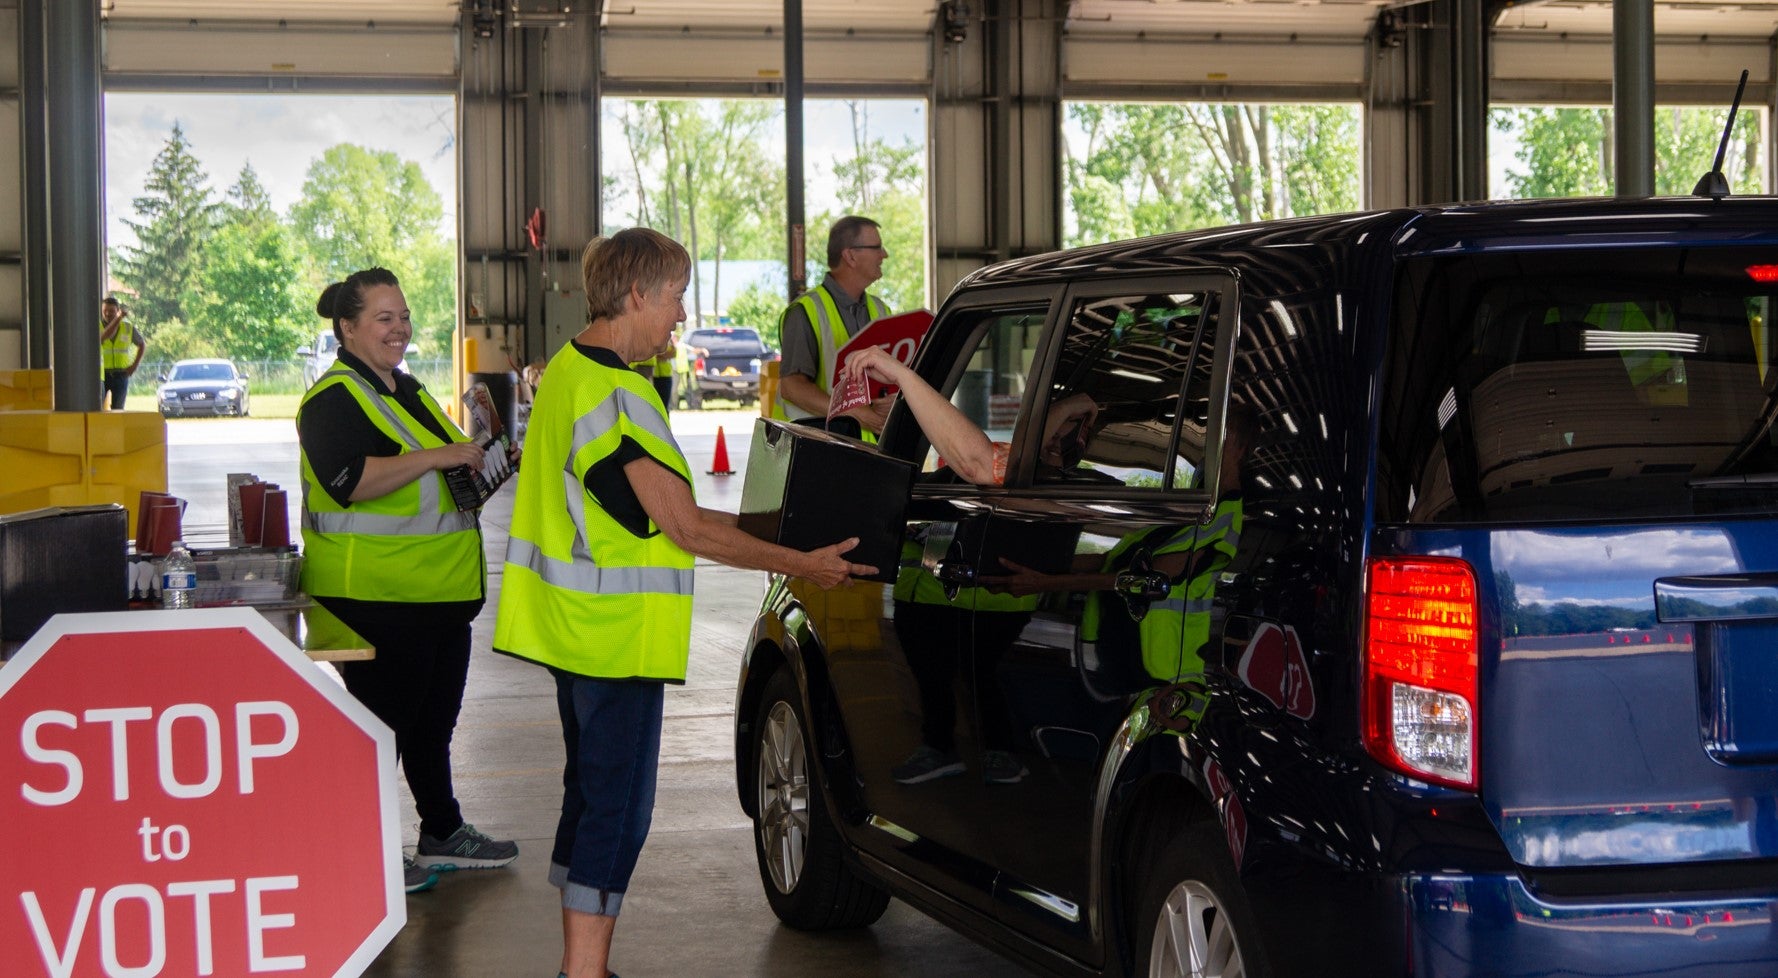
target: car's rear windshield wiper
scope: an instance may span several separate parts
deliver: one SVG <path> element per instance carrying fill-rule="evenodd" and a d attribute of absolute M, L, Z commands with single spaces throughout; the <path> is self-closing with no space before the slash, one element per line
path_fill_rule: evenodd
<path fill-rule="evenodd" d="M 1688 487 L 1694 489 L 1719 490 L 1754 489 L 1765 491 L 1778 491 L 1778 472 L 1759 473 L 1703 477 L 1687 480 Z"/>

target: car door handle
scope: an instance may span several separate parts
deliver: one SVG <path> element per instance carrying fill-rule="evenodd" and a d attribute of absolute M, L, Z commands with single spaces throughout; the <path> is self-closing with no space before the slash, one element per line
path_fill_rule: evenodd
<path fill-rule="evenodd" d="M 951 560 L 939 562 L 936 568 L 935 576 L 941 584 L 948 599 L 955 600 L 962 587 L 974 587 L 977 582 L 977 572 L 975 567 L 967 562 Z"/>
<path fill-rule="evenodd" d="M 1113 583 L 1116 591 L 1127 598 L 1135 598 L 1150 602 L 1164 599 L 1171 592 L 1172 582 L 1166 575 L 1156 571 L 1137 572 L 1131 571 L 1117 574 Z"/>

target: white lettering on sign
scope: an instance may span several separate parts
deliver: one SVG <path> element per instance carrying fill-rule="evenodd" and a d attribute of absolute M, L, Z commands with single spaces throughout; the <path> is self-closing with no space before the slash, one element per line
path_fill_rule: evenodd
<path fill-rule="evenodd" d="M 280 701 L 255 701 L 238 703 L 236 709 L 237 752 L 239 768 L 239 790 L 241 794 L 252 794 L 254 784 L 252 760 L 276 757 L 288 754 L 295 746 L 298 736 L 299 725 L 296 713 L 288 704 Z M 264 715 L 278 717 L 282 724 L 283 735 L 277 741 L 269 743 L 257 743 L 252 740 L 252 718 Z"/>
<path fill-rule="evenodd" d="M 124 883 L 107 890 L 99 900 L 98 922 L 101 966 L 108 978 L 159 978 L 166 966 L 167 935 L 165 902 L 160 891 L 144 883 Z M 266 912 L 263 897 L 268 893 L 298 890 L 298 876 L 251 877 L 242 881 L 249 974 L 303 970 L 306 966 L 306 955 L 267 956 L 265 949 L 265 932 L 296 927 L 295 914 Z M 39 954 L 51 978 L 72 978 L 98 891 L 90 886 L 82 890 L 64 940 L 59 945 L 35 891 L 24 891 L 21 896 Z M 237 892 L 237 881 L 224 879 L 168 883 L 165 888 L 167 898 L 190 897 L 193 901 L 193 932 L 199 977 L 215 974 L 215 952 L 211 905 L 212 897 Z M 120 960 L 130 951 L 141 957 L 143 948 L 119 948 L 118 929 L 119 904 L 129 902 L 140 903 L 147 922 L 146 962 Z"/>
<path fill-rule="evenodd" d="M 81 757 L 72 751 L 43 745 L 42 728 L 55 726 L 77 731 L 81 723 L 110 725 L 112 801 L 130 800 L 128 723 L 156 718 L 151 707 L 125 707 L 88 710 L 79 718 L 68 712 L 50 709 L 28 715 L 21 728 L 21 746 L 27 760 L 63 769 L 64 783 L 58 788 L 39 787 L 27 782 L 20 783 L 23 798 L 36 805 L 52 807 L 71 803 L 84 788 L 84 767 Z M 224 774 L 222 721 L 214 709 L 202 703 L 175 704 L 161 713 L 155 725 L 157 770 L 160 786 L 169 797 L 187 799 L 208 797 L 219 788 Z M 243 795 L 254 793 L 256 761 L 289 755 L 299 739 L 299 723 L 295 710 L 287 703 L 276 701 L 251 701 L 234 704 L 237 789 Z M 180 780 L 173 761 L 181 755 L 175 748 L 175 725 L 182 720 L 198 722 L 203 750 L 202 778 L 190 783 Z M 270 716 L 279 720 L 279 732 L 273 740 L 254 740 L 253 719 Z"/>
<path fill-rule="evenodd" d="M 77 756 L 71 752 L 42 747 L 38 742 L 38 732 L 43 726 L 52 724 L 72 729 L 78 727 L 78 720 L 73 714 L 61 711 L 41 711 L 28 717 L 21 728 L 21 745 L 26 758 L 38 763 L 62 766 L 66 773 L 64 788 L 56 791 L 46 791 L 27 784 L 22 784 L 22 793 L 26 800 L 41 806 L 52 807 L 67 803 L 77 797 L 83 787 L 83 773 Z"/>
<path fill-rule="evenodd" d="M 190 831 L 183 825 L 174 824 L 162 829 L 153 825 L 149 817 L 143 817 L 137 832 L 142 838 L 142 857 L 145 862 L 156 862 L 163 858 L 174 862 L 183 860 L 190 852 Z M 157 847 L 154 840 L 157 834 L 161 836 L 161 845 Z"/>

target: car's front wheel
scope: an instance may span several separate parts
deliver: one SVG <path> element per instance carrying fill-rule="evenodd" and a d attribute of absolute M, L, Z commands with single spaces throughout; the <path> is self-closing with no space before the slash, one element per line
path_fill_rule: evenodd
<path fill-rule="evenodd" d="M 825 810 L 793 673 L 780 668 L 767 684 L 753 727 L 756 856 L 762 883 L 774 914 L 787 925 L 808 931 L 868 926 L 884 914 L 889 895 L 854 873 L 843 858 L 844 841 Z"/>
<path fill-rule="evenodd" d="M 1142 882 L 1140 909 L 1135 921 L 1139 936 L 1145 938 L 1138 950 L 1138 973 L 1154 978 L 1263 978 L 1267 972 L 1255 946 L 1255 925 L 1237 881 L 1235 870 L 1218 826 L 1206 820 L 1180 833 L 1153 864 Z"/>

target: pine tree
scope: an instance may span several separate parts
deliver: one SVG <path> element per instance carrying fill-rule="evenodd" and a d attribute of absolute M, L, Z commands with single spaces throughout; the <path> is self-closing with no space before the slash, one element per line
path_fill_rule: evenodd
<path fill-rule="evenodd" d="M 196 303 L 203 246 L 217 224 L 218 210 L 201 164 L 193 154 L 177 121 L 168 140 L 155 159 L 146 182 L 144 195 L 132 200 L 139 221 L 126 221 L 136 234 L 137 245 L 113 250 L 112 263 L 114 275 L 137 295 L 132 312 L 151 338 L 156 323 L 186 319 Z"/>
<path fill-rule="evenodd" d="M 314 317 L 309 310 L 309 284 L 305 281 L 300 247 L 287 227 L 279 220 L 255 171 L 247 164 L 219 208 L 221 221 L 205 243 L 194 301 L 188 308 L 194 333 L 216 351 L 248 362 L 287 358 L 311 328 Z"/>

